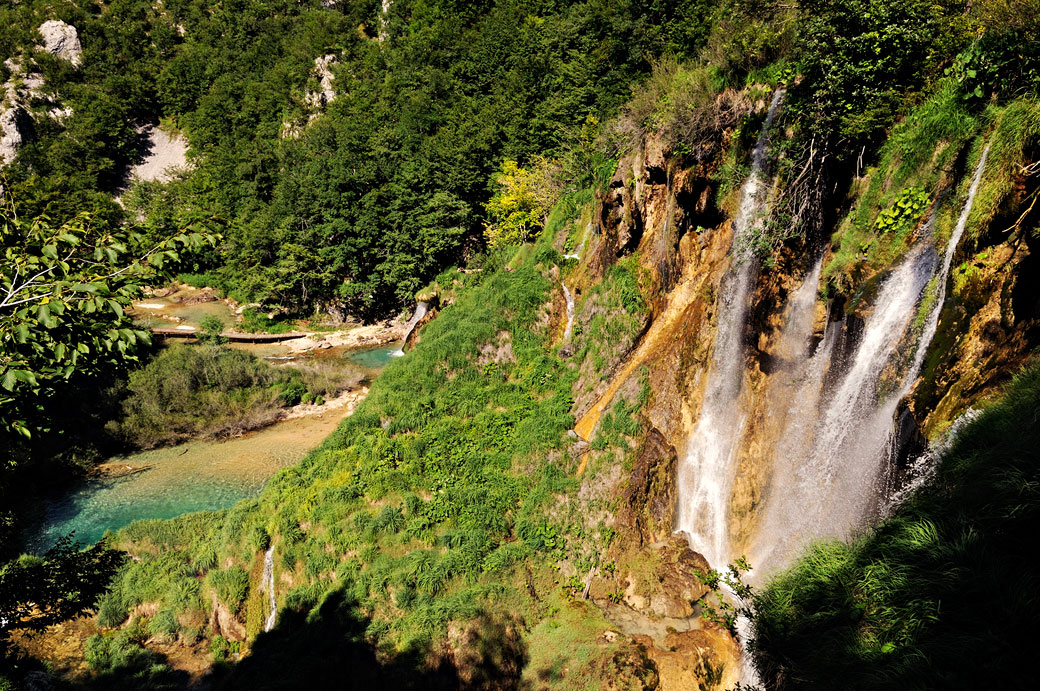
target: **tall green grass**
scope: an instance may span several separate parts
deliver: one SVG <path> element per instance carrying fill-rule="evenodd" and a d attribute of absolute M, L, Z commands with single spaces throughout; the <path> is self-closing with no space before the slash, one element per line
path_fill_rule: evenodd
<path fill-rule="evenodd" d="M 554 286 L 549 270 L 563 259 L 546 243 L 520 248 L 509 261 L 492 259 L 476 283 L 458 286 L 457 299 L 424 328 L 421 342 L 406 356 L 389 363 L 360 408 L 299 465 L 279 471 L 260 496 L 224 512 L 133 524 L 119 534 L 118 541 L 141 558 L 122 571 L 102 605 L 104 624 L 115 625 L 140 602 L 159 602 L 161 611 L 196 620 L 213 595 L 243 618 L 252 636 L 259 632 L 266 610 L 257 581 L 264 548 L 274 544 L 279 603 L 289 612 L 318 612 L 331 593 L 341 593 L 365 621 L 369 638 L 387 650 L 422 656 L 455 620 L 469 620 L 486 611 L 517 613 L 536 621 L 543 615 L 522 574 L 553 572 L 570 539 L 585 540 L 567 524 L 574 517 L 555 511 L 560 495 L 575 491 L 577 483 L 568 477 L 569 457 L 559 452 L 573 423 L 571 390 L 578 375 L 616 334 L 611 327 L 636 325 L 628 311 L 645 312 L 636 277 L 627 266 L 614 269 L 595 293 L 618 319 L 574 336 L 577 353 L 569 359 L 559 356 L 545 311 Z"/>
<path fill-rule="evenodd" d="M 754 600 L 756 636 L 752 646 L 762 677 L 770 689 L 930 689 L 1029 688 L 1035 680 L 1032 658 L 1035 622 L 1040 612 L 1040 578 L 1034 553 L 1040 522 L 1040 366 L 1034 365 L 1012 380 L 1001 402 L 989 408 L 966 427 L 940 461 L 934 479 L 873 530 L 850 543 L 832 542 L 814 545 L 793 567 L 775 578 Z"/>

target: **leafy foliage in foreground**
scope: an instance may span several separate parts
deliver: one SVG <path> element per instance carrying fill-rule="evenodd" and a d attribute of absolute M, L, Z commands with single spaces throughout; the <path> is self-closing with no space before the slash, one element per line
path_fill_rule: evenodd
<path fill-rule="evenodd" d="M 1031 652 L 1033 623 L 1040 614 L 1040 574 L 1031 555 L 1040 518 L 1040 368 L 1034 365 L 1013 380 L 1001 402 L 989 408 L 966 427 L 940 461 L 935 478 L 872 532 L 849 544 L 833 542 L 816 545 L 788 571 L 775 578 L 755 599 L 756 640 L 753 645 L 764 681 L 776 689 L 865 689 L 982 688 L 998 682 L 1009 688 L 1028 688 L 1033 677 L 1031 666 L 1022 664 Z"/>
<path fill-rule="evenodd" d="M 110 549 L 104 540 L 81 552 L 80 546 L 67 537 L 59 539 L 56 545 L 41 557 L 26 555 L 16 560 L 0 565 L 0 622 L 5 623 L 0 629 L 0 661 L 3 657 L 6 634 L 16 627 L 40 632 L 49 626 L 75 617 L 92 608 L 101 594 L 105 592 L 114 573 L 127 557 L 124 553 Z"/>
<path fill-rule="evenodd" d="M 181 255 L 215 242 L 215 236 L 190 231 L 177 233 L 152 244 L 129 229 L 112 226 L 86 213 L 57 226 L 46 215 L 28 219 L 19 217 L 12 201 L 4 197 L 0 211 L 0 434 L 17 433 L 30 438 L 34 418 L 48 397 L 53 397 L 62 383 L 74 375 L 121 367 L 133 357 L 138 343 L 150 343 L 149 333 L 132 327 L 125 311 L 142 286 L 162 280 Z M 10 464 L 14 460 L 4 457 L 0 464 Z"/>

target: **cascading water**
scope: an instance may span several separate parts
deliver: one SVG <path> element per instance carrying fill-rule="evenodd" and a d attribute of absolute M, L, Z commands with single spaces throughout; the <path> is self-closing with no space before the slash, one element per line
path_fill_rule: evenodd
<path fill-rule="evenodd" d="M 966 228 L 991 147 L 987 144 L 983 150 L 978 163 L 963 207 L 944 254 L 943 263 L 934 283 L 935 297 L 925 321 L 924 329 L 918 343 L 913 362 L 897 400 L 907 394 L 919 371 L 938 326 L 938 322 L 945 300 L 946 287 L 954 255 Z"/>
<path fill-rule="evenodd" d="M 573 296 L 563 281 L 561 280 L 560 284 L 562 288 L 565 297 L 566 305 L 567 320 L 563 340 L 568 343 L 571 339 L 573 328 L 575 304 Z"/>
<path fill-rule="evenodd" d="M 693 549 L 702 553 L 713 567 L 724 566 L 728 555 L 728 506 L 734 471 L 734 450 L 743 430 L 744 418 L 739 402 L 742 387 L 745 356 L 743 338 L 750 297 L 758 267 L 749 248 L 749 239 L 759 221 L 765 202 L 762 189 L 767 161 L 768 132 L 783 94 L 783 90 L 777 90 L 773 96 L 768 113 L 752 155 L 752 170 L 742 189 L 739 212 L 733 223 L 732 264 L 720 285 L 716 336 L 711 366 L 698 422 L 689 442 L 678 472 L 679 503 L 676 528 L 686 533 Z"/>
<path fill-rule="evenodd" d="M 275 591 L 273 554 L 275 550 L 273 545 L 268 548 L 265 554 L 264 568 L 262 578 L 263 587 L 267 592 L 269 603 L 269 612 L 264 624 L 264 631 L 268 632 L 272 630 L 275 624 L 277 609 Z"/>
<path fill-rule="evenodd" d="M 859 523 L 874 475 L 877 438 L 886 439 L 891 420 L 883 432 L 875 428 L 876 391 L 879 379 L 915 313 L 915 308 L 937 264 L 931 246 L 919 246 L 883 283 L 859 344 L 848 369 L 829 396 L 822 397 L 822 405 L 791 414 L 782 438 L 804 449 L 792 458 L 793 466 L 775 473 L 766 501 L 751 562 L 760 573 L 785 562 L 810 539 L 828 534 L 843 534 Z M 804 434 L 810 428 L 813 432 L 811 442 Z M 812 362 L 813 366 L 824 366 L 826 362 Z"/>
<path fill-rule="evenodd" d="M 897 404 L 911 389 L 937 328 L 953 256 L 965 230 L 988 154 L 988 146 L 982 153 L 961 214 L 940 262 L 932 243 L 919 243 L 883 282 L 849 365 L 827 396 L 820 396 L 819 388 L 831 359 L 829 351 L 834 346 L 831 328 L 806 366 L 805 387 L 815 387 L 815 393 L 804 388 L 791 400 L 792 408 L 774 455 L 774 472 L 751 548 L 751 562 L 759 573 L 769 573 L 787 564 L 811 539 L 846 534 L 857 528 L 877 504 L 877 479 L 887 455 Z M 936 291 L 908 365 L 899 365 L 898 350 L 911 333 L 922 297 L 930 281 Z M 893 371 L 901 372 L 895 386 L 885 376 Z"/>
<path fill-rule="evenodd" d="M 410 337 L 417 326 L 419 321 L 428 313 L 428 303 L 425 301 L 418 301 L 414 312 L 410 320 L 406 325 L 406 334 L 401 346 L 390 354 L 394 357 L 400 357 L 404 355 L 404 347 Z"/>

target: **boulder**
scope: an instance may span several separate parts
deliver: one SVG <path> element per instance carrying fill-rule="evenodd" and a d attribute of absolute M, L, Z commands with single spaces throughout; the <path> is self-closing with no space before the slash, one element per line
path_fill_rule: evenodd
<path fill-rule="evenodd" d="M 47 20 L 37 29 L 43 38 L 43 46 L 46 51 L 78 67 L 82 64 L 82 48 L 76 28 L 60 20 Z"/>

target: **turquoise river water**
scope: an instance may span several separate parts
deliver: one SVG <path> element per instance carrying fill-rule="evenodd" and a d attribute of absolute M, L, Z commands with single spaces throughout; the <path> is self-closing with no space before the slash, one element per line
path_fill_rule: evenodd
<path fill-rule="evenodd" d="M 228 441 L 197 441 L 111 459 L 107 463 L 147 469 L 124 477 L 92 481 L 60 499 L 49 501 L 42 506 L 34 529 L 27 538 L 27 548 L 38 553 L 47 550 L 58 537 L 71 533 L 82 544 L 93 544 L 108 531 L 115 531 L 136 520 L 173 517 L 190 512 L 228 508 L 241 499 L 257 495 L 271 476 L 281 468 L 297 463 L 328 436 L 346 415 L 346 407 L 280 422 L 266 428 Z M 374 378 L 400 347 L 397 343 L 382 347 L 336 353 L 315 353 L 319 357 L 345 357 L 367 372 L 369 379 Z"/>

